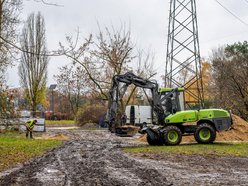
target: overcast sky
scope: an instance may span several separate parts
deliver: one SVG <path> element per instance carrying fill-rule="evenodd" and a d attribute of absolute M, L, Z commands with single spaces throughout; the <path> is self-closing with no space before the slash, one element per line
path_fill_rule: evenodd
<path fill-rule="evenodd" d="M 28 0 L 24 0 L 23 10 L 21 17 L 24 21 L 30 13 L 40 11 L 45 19 L 46 25 L 47 43 L 49 50 L 57 50 L 59 41 L 64 41 L 66 35 L 75 35 L 75 31 L 79 28 L 81 33 L 81 38 L 86 37 L 91 33 L 97 33 L 97 22 L 103 26 L 112 26 L 119 28 L 122 22 L 130 26 L 131 30 L 131 34 L 134 42 L 138 47 L 146 49 L 151 47 L 155 55 L 155 67 L 159 75 L 163 75 L 165 70 L 165 63 L 167 36 L 167 32 L 169 8 L 169 0 L 69 0 L 48 0 L 64 6 L 62 7 L 50 6 Z M 238 41 L 243 41 L 248 39 L 248 24 L 242 23 L 223 8 L 214 0 L 196 0 L 197 4 L 198 23 L 199 31 L 201 57 L 208 58 L 211 54 L 211 50 L 225 44 L 231 44 Z M 248 23 L 248 0 L 219 0 L 221 3 L 246 23 Z M 62 57 L 52 57 L 48 69 L 48 86 L 55 82 L 53 76 L 58 73 L 58 67 L 68 64 L 68 60 Z M 18 76 L 12 74 L 17 74 L 16 67 L 8 70 L 8 83 L 10 87 L 19 87 L 19 80 Z"/>

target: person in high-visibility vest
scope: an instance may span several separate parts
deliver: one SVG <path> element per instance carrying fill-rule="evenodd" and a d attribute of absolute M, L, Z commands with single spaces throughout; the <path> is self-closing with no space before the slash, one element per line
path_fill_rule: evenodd
<path fill-rule="evenodd" d="M 37 122 L 37 120 L 30 120 L 25 123 L 26 129 L 26 138 L 28 138 L 28 134 L 30 134 L 30 138 L 33 138 L 32 133 L 34 126 Z"/>

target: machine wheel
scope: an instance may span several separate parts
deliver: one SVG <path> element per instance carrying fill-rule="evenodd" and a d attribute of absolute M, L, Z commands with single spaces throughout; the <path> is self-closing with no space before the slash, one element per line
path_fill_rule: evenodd
<path fill-rule="evenodd" d="M 163 143 L 161 139 L 158 139 L 152 140 L 148 134 L 147 137 L 147 141 L 149 145 L 154 146 L 159 146 L 163 145 Z"/>
<path fill-rule="evenodd" d="M 196 141 L 201 144 L 206 144 L 213 143 L 215 141 L 216 137 L 216 131 L 211 125 L 206 123 L 203 123 L 198 126 L 194 135 Z"/>
<path fill-rule="evenodd" d="M 164 139 L 165 145 L 176 145 L 180 144 L 180 143 L 182 139 L 182 133 L 180 129 L 176 126 L 172 126 L 174 125 L 165 127 L 163 134 L 164 134 Z"/>

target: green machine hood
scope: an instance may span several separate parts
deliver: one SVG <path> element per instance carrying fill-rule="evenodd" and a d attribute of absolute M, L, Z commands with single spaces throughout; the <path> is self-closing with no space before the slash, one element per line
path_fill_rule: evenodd
<path fill-rule="evenodd" d="M 177 112 L 173 114 L 171 114 L 165 118 L 165 123 L 169 124 L 170 123 L 180 123 L 191 122 L 195 122 L 199 120 L 208 119 L 223 118 L 230 117 L 230 115 L 228 111 L 221 109 L 203 109 L 201 110 L 189 110 Z"/>

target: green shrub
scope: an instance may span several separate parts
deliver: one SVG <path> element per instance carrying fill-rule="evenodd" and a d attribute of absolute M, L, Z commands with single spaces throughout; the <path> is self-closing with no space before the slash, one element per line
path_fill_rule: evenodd
<path fill-rule="evenodd" d="M 80 126 L 82 126 L 88 123 L 96 123 L 98 124 L 101 119 L 106 112 L 107 108 L 101 105 L 89 105 L 85 107 L 78 110 L 76 117 L 76 124 Z"/>

